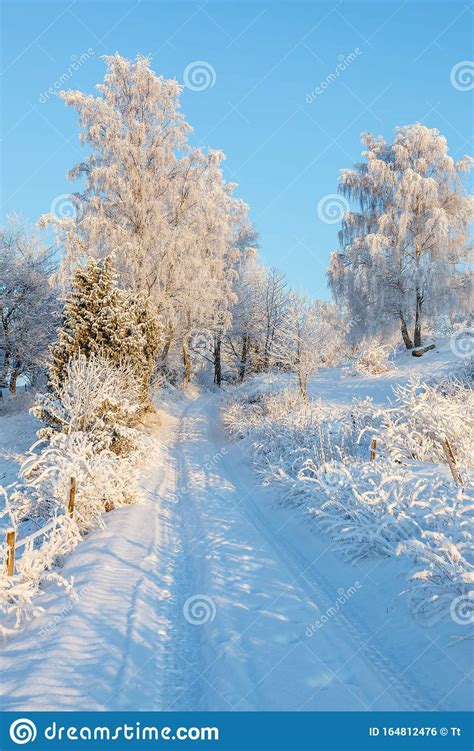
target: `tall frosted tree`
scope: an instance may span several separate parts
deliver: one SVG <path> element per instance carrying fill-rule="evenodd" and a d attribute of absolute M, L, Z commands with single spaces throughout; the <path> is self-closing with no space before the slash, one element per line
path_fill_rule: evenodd
<path fill-rule="evenodd" d="M 89 155 L 70 172 L 71 179 L 84 179 L 86 189 L 71 196 L 75 211 L 71 218 L 44 217 L 43 223 L 53 222 L 65 251 L 64 269 L 89 254 L 99 258 L 114 252 L 122 286 L 145 296 L 159 315 L 166 333 L 161 356 L 164 362 L 173 343 L 182 349 L 185 380 L 190 379 L 189 342 L 196 329 L 213 329 L 218 311 L 220 328 L 227 326 L 227 314 L 231 285 L 229 281 L 233 225 L 246 206 L 232 196 L 233 186 L 224 181 L 221 168 L 223 153 L 192 148 L 188 142 L 190 128 L 179 109 L 180 86 L 177 82 L 157 75 L 151 70 L 149 60 L 140 56 L 133 62 L 117 54 L 105 57 L 107 72 L 96 96 L 76 91 L 61 92 L 62 99 L 79 114 L 80 140 L 89 148 Z"/>
<path fill-rule="evenodd" d="M 465 191 L 464 178 L 473 161 L 466 157 L 457 162 L 449 155 L 447 141 L 438 131 L 417 123 L 398 129 L 392 144 L 367 132 L 362 134 L 365 161 L 341 172 L 340 192 L 355 205 L 353 210 L 346 212 L 340 234 L 341 251 L 332 254 L 328 273 L 330 285 L 336 299 L 364 333 L 385 335 L 393 331 L 398 322 L 406 348 L 421 345 L 423 320 L 440 313 L 450 312 L 466 300 L 466 286 L 471 287 L 467 267 L 469 256 L 469 224 L 473 215 L 473 200 Z"/>
<path fill-rule="evenodd" d="M 11 216 L 0 230 L 0 387 L 7 384 L 12 394 L 16 392 L 18 378 L 26 374 L 32 382 L 46 367 L 48 356 L 48 348 L 58 312 L 56 293 L 50 282 L 51 275 L 54 269 L 54 258 L 50 249 L 42 245 L 37 236 L 19 216 Z"/>

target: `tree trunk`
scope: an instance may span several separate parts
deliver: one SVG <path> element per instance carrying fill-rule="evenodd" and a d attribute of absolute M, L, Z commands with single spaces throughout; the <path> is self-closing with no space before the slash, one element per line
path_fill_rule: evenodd
<path fill-rule="evenodd" d="M 214 343 L 214 383 L 220 387 L 222 382 L 221 352 L 221 340 L 220 336 L 215 336 Z"/>
<path fill-rule="evenodd" d="M 421 337 L 422 327 L 422 313 L 423 297 L 421 291 L 417 286 L 416 293 L 416 306 L 415 317 L 414 340 L 414 347 L 420 347 L 422 343 Z"/>
<path fill-rule="evenodd" d="M 6 348 L 5 348 L 3 352 L 3 356 L 2 365 L 0 369 L 0 387 L 4 386 L 5 388 L 7 385 L 7 379 L 9 370 L 10 362 L 10 354 Z"/>
<path fill-rule="evenodd" d="M 160 359 L 163 364 L 165 364 L 167 359 L 171 344 L 173 339 L 174 333 L 174 328 L 169 324 L 167 332 L 164 346 L 161 355 Z"/>
<path fill-rule="evenodd" d="M 183 376 L 183 382 L 185 386 L 190 383 L 191 375 L 191 361 L 189 347 L 189 338 L 186 334 L 183 339 L 183 347 L 182 345 L 184 371 Z"/>
<path fill-rule="evenodd" d="M 305 402 L 307 401 L 307 384 L 306 380 L 302 375 L 301 373 L 298 373 L 298 379 L 299 389 L 302 397 Z"/>
<path fill-rule="evenodd" d="M 266 370 L 269 368 L 270 360 L 270 354 L 272 347 L 273 341 L 275 334 L 275 327 L 271 326 L 267 331 L 264 349 L 263 364 L 263 369 Z"/>
<path fill-rule="evenodd" d="M 412 356 L 416 357 L 420 357 L 424 355 L 427 352 L 436 348 L 436 344 L 432 344 L 419 349 L 413 349 L 412 352 Z"/>
<path fill-rule="evenodd" d="M 245 376 L 248 356 L 249 334 L 245 333 L 242 337 L 242 346 L 240 362 L 239 369 L 239 381 L 242 382 Z"/>
<path fill-rule="evenodd" d="M 412 349 L 414 345 L 409 335 L 407 325 L 404 317 L 402 312 L 400 310 L 399 315 L 401 323 L 401 334 L 404 342 L 407 349 Z"/>
<path fill-rule="evenodd" d="M 12 395 L 15 395 L 17 392 L 17 379 L 20 373 L 18 371 L 14 370 L 13 371 L 10 377 L 9 384 L 9 390 Z"/>

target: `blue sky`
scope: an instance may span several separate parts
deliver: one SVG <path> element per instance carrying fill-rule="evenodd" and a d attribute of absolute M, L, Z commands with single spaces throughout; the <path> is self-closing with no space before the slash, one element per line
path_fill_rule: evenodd
<path fill-rule="evenodd" d="M 226 177 L 239 185 L 237 192 L 250 206 L 251 216 L 259 232 L 263 259 L 284 271 L 292 284 L 320 297 L 328 297 L 325 274 L 329 252 L 337 246 L 338 223 L 327 223 L 334 216 L 324 210 L 324 197 L 336 193 L 339 170 L 359 160 L 361 130 L 371 130 L 390 138 L 396 126 L 419 120 L 444 132 L 455 158 L 473 152 L 468 140 L 472 129 L 472 33 L 474 6 L 470 3 L 400 0 L 393 2 L 182 2 L 111 2 L 17 2 L 3 2 L 2 79 L 2 214 L 20 210 L 33 221 L 49 210 L 56 197 L 74 189 L 65 174 L 81 157 L 74 112 L 47 91 L 63 76 L 65 87 L 91 91 L 105 73 L 101 55 L 117 52 L 127 57 L 152 54 L 154 71 L 183 82 L 186 68 L 191 72 L 182 96 L 182 109 L 194 129 L 193 142 L 224 150 Z M 204 67 L 205 78 L 192 78 L 193 67 Z"/>

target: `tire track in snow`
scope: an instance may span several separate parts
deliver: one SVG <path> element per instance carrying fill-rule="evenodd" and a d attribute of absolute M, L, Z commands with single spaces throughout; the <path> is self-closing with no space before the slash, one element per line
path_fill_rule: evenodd
<path fill-rule="evenodd" d="M 233 462 L 227 462 L 226 474 L 235 483 L 246 488 L 246 501 L 238 508 L 253 524 L 286 561 L 288 567 L 292 570 L 311 601 L 316 602 L 324 612 L 334 607 L 334 590 L 315 563 L 309 562 L 299 550 L 289 544 L 284 534 L 277 534 L 253 500 L 251 489 L 241 474 L 236 476 Z M 384 693 L 397 693 L 400 706 L 417 711 L 428 710 L 436 705 L 438 701 L 426 686 L 421 687 L 415 681 L 403 676 L 405 669 L 400 671 L 389 657 L 381 653 L 370 641 L 377 634 L 365 634 L 361 624 L 352 611 L 350 620 L 341 610 L 331 617 L 333 621 L 339 623 L 348 636 L 348 640 L 354 645 L 354 654 L 362 653 L 379 673 L 385 677 L 388 682 Z M 218 443 L 229 440 L 216 411 L 213 424 L 217 426 L 214 430 L 214 440 Z M 249 473 L 253 472 L 249 465 Z"/>
<path fill-rule="evenodd" d="M 222 446 L 229 442 L 221 426 L 217 428 L 216 399 L 211 399 L 203 410 L 202 399 L 189 404 L 182 413 L 180 435 L 176 446 L 178 473 L 177 502 L 181 511 L 181 535 L 183 552 L 178 585 L 183 587 L 181 601 L 191 594 L 212 592 L 217 600 L 220 625 L 212 629 L 197 626 L 186 628 L 182 612 L 175 610 L 174 650 L 186 649 L 185 657 L 196 669 L 198 677 L 187 671 L 188 683 L 175 702 L 175 709 L 213 709 L 217 700 L 220 708 L 287 709 L 288 690 L 277 666 L 295 661 L 303 699 L 311 700 L 313 692 L 305 684 L 321 676 L 307 676 L 308 646 L 300 644 L 302 626 L 297 636 L 296 625 L 333 603 L 319 581 L 313 588 L 300 577 L 308 563 L 286 547 L 284 542 L 273 532 L 248 498 L 240 505 L 229 505 L 229 499 L 248 494 L 249 487 L 244 476 L 251 477 L 253 470 L 242 462 L 236 466 L 232 459 L 222 455 Z M 367 687 L 350 672 L 339 676 L 337 668 L 332 674 L 342 683 L 338 707 L 333 706 L 338 694 L 333 685 L 329 687 L 331 708 L 346 708 L 347 702 L 355 708 L 368 707 L 370 690 L 387 696 L 383 704 L 390 708 L 421 707 L 416 690 L 405 683 L 402 688 L 386 661 L 367 645 L 363 635 L 346 618 L 333 621 L 333 634 L 324 633 L 323 648 L 331 651 L 329 664 L 345 668 L 347 664 L 338 653 L 347 654 L 368 678 L 371 685 Z M 281 697 L 269 695 L 270 674 L 276 669 L 278 680 L 283 681 Z M 205 458 L 213 453 L 222 457 L 213 472 L 203 472 Z M 275 608 L 266 592 L 283 592 L 283 612 Z M 271 629 L 266 656 L 254 648 L 265 636 L 267 627 Z M 238 577 L 229 567 L 229 560 L 241 569 Z M 237 620 L 239 608 L 245 617 L 242 623 Z M 238 686 L 238 690 L 231 685 L 230 674 Z M 244 549 L 238 551 L 238 535 Z M 275 619 L 283 624 L 275 630 Z M 321 687 L 323 699 L 326 685 Z M 308 708 L 316 708 L 314 700 Z M 256 495 L 263 492 L 255 487 Z"/>

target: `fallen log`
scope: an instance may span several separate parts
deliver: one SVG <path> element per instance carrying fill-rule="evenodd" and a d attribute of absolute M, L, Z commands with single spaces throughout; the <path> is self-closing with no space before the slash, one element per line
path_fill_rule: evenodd
<path fill-rule="evenodd" d="M 418 349 L 413 349 L 412 352 L 412 356 L 416 357 L 420 357 L 424 355 L 427 352 L 436 348 L 436 344 L 432 344 Z"/>

